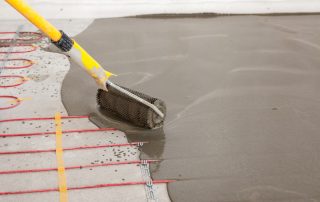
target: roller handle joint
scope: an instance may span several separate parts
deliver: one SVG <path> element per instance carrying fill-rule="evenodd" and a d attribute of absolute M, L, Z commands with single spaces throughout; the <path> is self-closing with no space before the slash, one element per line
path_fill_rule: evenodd
<path fill-rule="evenodd" d="M 61 38 L 57 41 L 52 41 L 53 44 L 61 50 L 61 51 L 66 52 L 70 51 L 73 46 L 74 43 L 72 39 L 61 30 L 60 31 L 62 35 Z"/>

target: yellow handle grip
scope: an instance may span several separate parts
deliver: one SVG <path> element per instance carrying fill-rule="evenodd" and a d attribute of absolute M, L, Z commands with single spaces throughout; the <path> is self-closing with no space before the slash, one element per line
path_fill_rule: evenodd
<path fill-rule="evenodd" d="M 112 73 L 107 71 L 103 69 L 101 65 L 91 56 L 77 43 L 73 39 L 73 45 L 70 50 L 67 51 L 73 60 L 85 69 L 96 81 L 100 85 L 102 89 L 106 89 L 106 83 L 109 77 L 113 75 Z M 52 41 L 57 42 L 61 39 L 62 35 L 61 32 L 41 16 L 34 10 L 22 0 L 5 0 L 9 4 L 25 17 L 38 28 L 49 37 Z"/>
<path fill-rule="evenodd" d="M 9 4 L 20 13 L 25 17 L 33 24 L 37 27 L 44 33 L 53 41 L 56 42 L 60 40 L 62 35 L 58 29 L 57 29 L 50 23 L 40 15 L 32 8 L 22 0 L 7 0 L 5 1 Z"/>

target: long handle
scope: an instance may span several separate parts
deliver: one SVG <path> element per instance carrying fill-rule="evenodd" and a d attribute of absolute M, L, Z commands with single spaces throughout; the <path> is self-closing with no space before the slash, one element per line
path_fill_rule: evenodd
<path fill-rule="evenodd" d="M 111 85 L 120 92 L 125 94 L 135 100 L 149 107 L 155 111 L 160 117 L 164 118 L 164 114 L 158 108 L 158 107 L 152 104 L 130 92 L 120 87 L 108 80 L 109 77 L 113 75 L 112 73 L 107 71 L 103 69 L 99 63 L 92 57 L 74 40 L 69 37 L 63 32 L 58 30 L 28 5 L 22 0 L 6 0 L 7 4 L 8 3 L 25 17 L 49 37 L 55 45 L 63 51 L 68 53 L 73 60 L 87 71 L 96 81 L 100 88 L 107 90 L 107 85 Z"/>
<path fill-rule="evenodd" d="M 9 4 L 26 18 L 33 24 L 38 28 L 51 39 L 54 44 L 63 51 L 68 53 L 73 60 L 87 71 L 89 75 L 91 75 L 102 89 L 106 89 L 106 83 L 109 77 L 114 74 L 103 69 L 101 65 L 91 56 L 74 40 L 69 37 L 63 32 L 58 30 L 38 13 L 22 0 L 5 0 Z"/>

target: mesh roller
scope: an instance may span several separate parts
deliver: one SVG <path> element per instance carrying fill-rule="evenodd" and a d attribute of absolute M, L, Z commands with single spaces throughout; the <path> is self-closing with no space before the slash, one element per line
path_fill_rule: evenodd
<path fill-rule="evenodd" d="M 67 35 L 57 29 L 50 23 L 23 1 L 17 0 L 5 0 L 9 4 L 19 12 L 38 28 L 43 33 L 48 36 L 51 40 L 61 51 L 66 52 L 77 64 L 85 69 L 91 77 L 92 77 L 97 81 L 99 86 L 105 87 L 102 81 L 106 81 L 108 92 L 99 89 L 97 96 L 97 103 L 104 110 L 109 111 L 122 118 L 134 124 L 135 125 L 147 128 L 156 128 L 162 126 L 164 121 L 166 108 L 164 102 L 160 100 L 127 88 L 121 88 L 107 79 L 112 74 L 102 68 L 95 59 L 91 56 L 74 40 Z M 30 36 L 24 36 L 24 38 L 30 39 Z M 17 42 L 20 39 L 15 38 Z"/>
<path fill-rule="evenodd" d="M 137 126 L 151 129 L 161 127 L 164 121 L 164 118 L 162 118 L 150 108 L 143 104 L 124 94 L 116 89 L 112 87 L 107 85 L 108 91 L 103 90 L 99 88 L 97 95 L 97 102 L 101 109 L 105 110 L 114 114 L 119 117 L 128 121 Z M 157 106 L 160 111 L 162 111 L 165 115 L 166 111 L 165 103 L 162 100 L 155 98 L 134 90 L 123 87 L 120 87 L 134 94 L 156 106 Z"/>

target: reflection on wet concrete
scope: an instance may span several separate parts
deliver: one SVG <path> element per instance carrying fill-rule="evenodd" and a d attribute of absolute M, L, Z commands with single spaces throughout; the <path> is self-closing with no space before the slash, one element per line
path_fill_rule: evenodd
<path fill-rule="evenodd" d="M 167 104 L 167 119 L 164 129 L 153 134 L 148 134 L 136 128 L 132 128 L 109 118 L 102 118 L 95 101 L 96 85 L 84 72 L 74 64 L 64 82 L 62 91 L 63 101 L 70 114 L 92 114 L 91 119 L 99 126 L 117 126 L 127 133 L 130 140 L 149 141 L 143 148 L 144 158 L 155 158 L 163 160 L 153 170 L 153 177 L 157 179 L 162 178 L 177 179 L 179 182 L 169 184 L 169 192 L 173 201 L 311 201 L 320 200 L 319 193 L 320 179 L 318 178 L 320 167 L 319 155 L 320 107 L 319 103 L 320 71 L 319 66 L 320 16 L 316 15 L 300 16 L 229 16 L 201 18 L 128 18 L 97 20 L 77 38 L 107 69 L 119 75 L 112 80 L 117 83 L 163 99 Z"/>
<path fill-rule="evenodd" d="M 148 143 L 142 146 L 142 154 L 141 159 L 154 159 L 161 160 L 165 142 L 165 136 L 163 128 L 153 129 L 155 130 L 149 130 L 137 127 L 125 122 L 125 121 L 118 118 L 111 114 L 101 110 L 97 108 L 96 112 L 89 114 L 90 120 L 98 126 L 102 128 L 103 127 L 108 127 L 117 128 L 117 129 L 125 132 L 130 143 L 131 142 L 135 142 L 139 141 L 146 142 Z"/>

